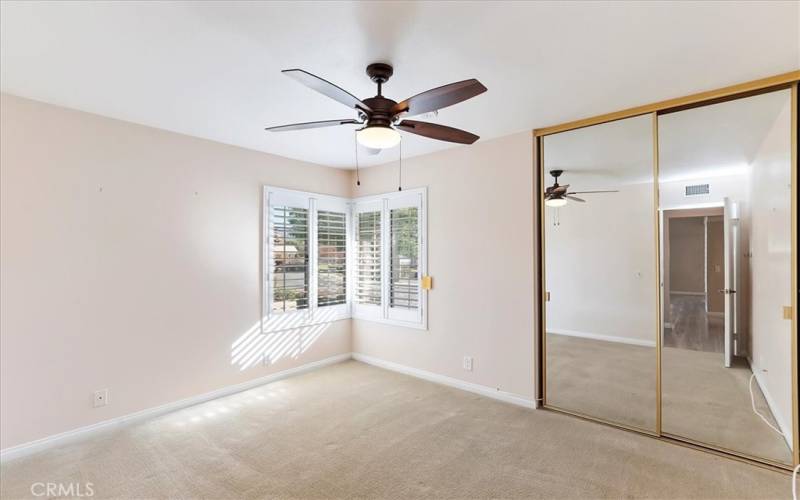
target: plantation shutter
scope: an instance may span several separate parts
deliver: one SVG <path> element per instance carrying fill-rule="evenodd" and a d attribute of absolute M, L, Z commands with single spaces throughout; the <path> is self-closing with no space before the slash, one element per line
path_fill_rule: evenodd
<path fill-rule="evenodd" d="M 347 213 L 323 210 L 317 210 L 317 241 L 318 247 L 317 282 L 317 306 L 321 307 L 334 305 L 347 304 Z"/>
<path fill-rule="evenodd" d="M 388 308 L 387 315 L 389 319 L 421 323 L 422 319 L 420 276 L 421 278 L 422 234 L 421 216 L 422 212 L 422 195 L 418 193 L 409 193 L 408 195 L 395 197 L 387 201 L 388 237 L 389 250 L 387 271 L 388 279 Z"/>
<path fill-rule="evenodd" d="M 381 305 L 381 211 L 371 211 L 369 212 L 362 212 L 357 215 L 358 254 L 357 271 L 356 299 L 359 303 L 377 305 Z"/>
<path fill-rule="evenodd" d="M 383 200 L 358 203 L 354 206 L 353 229 L 354 258 L 353 287 L 353 313 L 360 317 L 379 319 L 383 317 L 382 307 L 383 303 L 383 267 L 382 263 L 383 255 Z"/>
<path fill-rule="evenodd" d="M 391 307 L 410 309 L 416 309 L 418 305 L 419 280 L 418 271 L 418 221 L 419 215 L 417 207 L 393 208 L 390 213 L 391 246 L 389 303 Z"/>
<path fill-rule="evenodd" d="M 309 309 L 309 209 L 283 204 L 269 206 L 270 225 L 272 242 L 270 259 L 272 264 L 272 294 L 271 312 L 285 312 Z"/>

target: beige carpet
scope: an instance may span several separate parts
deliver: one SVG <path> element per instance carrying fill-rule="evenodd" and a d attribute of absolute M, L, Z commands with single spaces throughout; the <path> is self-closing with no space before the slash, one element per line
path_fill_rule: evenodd
<path fill-rule="evenodd" d="M 751 371 L 744 361 L 729 369 L 723 366 L 722 354 L 664 347 L 662 367 L 662 432 L 784 463 L 791 463 L 791 452 L 783 437 L 773 431 L 752 411 L 748 385 Z M 547 400 L 550 404 L 616 422 L 652 430 L 655 425 L 655 373 L 656 351 L 652 348 L 560 335 L 548 334 L 547 355 Z M 754 381 L 754 393 L 758 410 L 776 423 L 758 386 Z"/>
<path fill-rule="evenodd" d="M 651 439 L 640 435 L 541 410 L 529 410 L 354 362 L 348 362 L 231 396 L 5 464 L 2 468 L 2 498 L 30 497 L 30 485 L 36 481 L 93 482 L 96 498 L 669 498 L 791 498 L 789 476 Z"/>
<path fill-rule="evenodd" d="M 752 373 L 746 361 L 740 360 L 728 369 L 723 366 L 723 354 L 671 348 L 664 348 L 663 353 L 663 423 L 662 427 L 665 432 L 783 463 L 792 464 L 791 451 L 784 438 L 766 425 L 752 410 L 749 388 L 749 380 Z M 757 383 L 753 380 L 753 389 L 757 408 L 773 425 L 777 424 Z"/>
<path fill-rule="evenodd" d="M 656 424 L 656 370 L 657 354 L 654 348 L 547 333 L 546 396 L 548 403 L 559 407 L 654 432 Z"/>

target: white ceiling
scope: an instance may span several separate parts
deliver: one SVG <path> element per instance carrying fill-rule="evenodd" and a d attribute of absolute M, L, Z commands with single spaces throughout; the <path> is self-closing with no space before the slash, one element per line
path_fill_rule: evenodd
<path fill-rule="evenodd" d="M 547 136 L 544 139 L 544 165 L 548 183 L 551 179 L 547 172 L 554 169 L 560 169 L 564 172 L 558 181 L 562 184 L 568 184 L 577 189 L 600 189 L 617 187 L 621 185 L 652 181 L 653 175 L 653 145 L 652 118 L 648 114 Z"/>
<path fill-rule="evenodd" d="M 659 116 L 659 177 L 661 181 L 668 181 L 743 175 L 779 119 L 788 119 L 792 96 L 788 89 Z M 546 136 L 544 142 L 545 170 L 558 169 L 565 170 L 560 183 L 568 183 L 575 189 L 611 188 L 653 180 L 653 147 L 652 116 L 645 115 Z"/>
<path fill-rule="evenodd" d="M 329 80 L 360 97 L 373 96 L 375 89 L 363 72 L 368 62 L 383 61 L 394 64 L 396 73 L 383 92 L 396 101 L 430 88 L 474 76 L 490 90 L 470 101 L 443 110 L 434 121 L 472 131 L 485 139 L 797 69 L 800 65 L 800 2 L 794 2 L 351 2 L 2 2 L 0 14 L 0 84 L 4 92 L 226 143 L 330 166 L 354 167 L 352 128 L 345 127 L 267 134 L 263 126 L 351 117 L 349 110 L 280 74 L 280 69 L 300 67 Z M 404 133 L 404 158 L 453 146 Z M 396 148 L 361 161 L 376 164 L 396 159 Z"/>
<path fill-rule="evenodd" d="M 779 123 L 786 124 L 780 128 L 790 130 L 791 90 L 782 90 L 769 93 L 665 115 L 659 118 L 659 175 L 662 180 L 678 180 L 719 177 L 744 174 L 771 133 Z"/>

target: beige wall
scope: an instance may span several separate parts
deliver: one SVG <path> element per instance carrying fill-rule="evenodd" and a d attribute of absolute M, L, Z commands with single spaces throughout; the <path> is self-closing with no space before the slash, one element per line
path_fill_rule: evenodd
<path fill-rule="evenodd" d="M 403 161 L 404 187 L 428 186 L 428 269 L 434 280 L 434 289 L 429 292 L 429 331 L 424 331 L 390 326 L 357 320 L 353 320 L 353 344 L 355 352 L 516 394 L 529 399 L 534 398 L 533 365 L 533 311 L 532 142 L 530 132 L 515 135 Z M 361 170 L 361 187 L 353 193 L 357 196 L 397 190 L 398 165 L 387 165 Z M 474 356 L 474 367 L 472 373 L 462 369 L 462 356 Z"/>
<path fill-rule="evenodd" d="M 656 292 L 653 202 L 653 187 L 651 183 L 616 185 L 610 178 L 606 185 L 618 189 L 618 193 L 586 195 L 587 203 L 572 202 L 563 207 L 545 209 L 546 272 L 547 288 L 551 295 L 546 307 L 547 332 L 600 338 L 611 341 L 631 342 L 656 347 Z"/>
<path fill-rule="evenodd" d="M 429 188 L 429 269 L 436 282 L 431 294 L 428 332 L 357 321 L 347 321 L 332 323 L 323 331 L 296 331 L 283 334 L 281 341 L 298 345 L 269 368 L 256 364 L 244 370 L 233 345 L 251 341 L 259 313 L 259 253 L 261 188 L 262 184 L 354 197 L 397 189 L 396 165 L 361 170 L 362 188 L 354 188 L 353 173 L 312 165 L 5 95 L 2 99 L 2 336 L 2 444 L 5 448 L 228 386 L 329 356 L 354 351 L 533 398 L 533 270 L 531 139 L 527 132 L 404 162 L 404 186 Z M 109 406 L 92 408 L 92 391 L 107 388 L 111 391 Z M 474 356 L 474 372 L 460 369 L 464 355 Z"/>
<path fill-rule="evenodd" d="M 751 365 L 774 414 L 784 432 L 791 433 L 791 321 L 782 318 L 782 307 L 791 305 L 791 159 L 790 155 L 791 125 L 790 119 L 791 107 L 787 91 L 785 105 L 769 133 L 764 139 L 751 165 L 750 222 L 749 266 L 751 287 L 750 294 L 752 306 L 750 321 L 751 340 L 752 344 Z"/>
<path fill-rule="evenodd" d="M 272 366 L 241 370 L 241 362 L 233 360 L 232 345 L 259 320 L 260 186 L 267 184 L 339 195 L 350 195 L 351 172 L 326 168 L 4 95 L 1 104 L 2 283 L 0 444 L 3 448 L 199 394 L 351 350 L 349 320 L 330 324 L 326 331 L 284 333 L 286 342 L 298 344 Z M 96 409 L 92 407 L 93 390 L 110 388 L 110 405 Z"/>
<path fill-rule="evenodd" d="M 670 261 L 669 265 L 670 279 L 670 293 L 690 293 L 705 294 L 705 228 L 704 217 L 675 217 L 667 219 L 670 225 L 669 229 Z"/>

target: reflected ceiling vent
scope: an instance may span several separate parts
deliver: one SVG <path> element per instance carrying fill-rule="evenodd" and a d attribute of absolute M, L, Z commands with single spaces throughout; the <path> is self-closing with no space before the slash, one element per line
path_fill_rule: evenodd
<path fill-rule="evenodd" d="M 689 185 L 685 186 L 685 196 L 691 196 L 704 195 L 709 194 L 710 190 L 709 189 L 709 184 L 698 184 L 694 185 Z"/>

